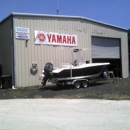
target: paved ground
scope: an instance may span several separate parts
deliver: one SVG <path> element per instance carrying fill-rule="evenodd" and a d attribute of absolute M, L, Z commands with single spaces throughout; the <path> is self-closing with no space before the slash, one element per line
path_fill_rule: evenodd
<path fill-rule="evenodd" d="M 118 101 L 111 100 L 81 99 L 15 99 L 11 100 L 0 100 L 0 130 L 129 130 L 130 128 L 130 101 L 126 100 Z"/>

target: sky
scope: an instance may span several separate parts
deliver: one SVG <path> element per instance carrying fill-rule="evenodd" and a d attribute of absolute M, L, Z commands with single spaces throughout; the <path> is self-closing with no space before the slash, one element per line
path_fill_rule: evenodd
<path fill-rule="evenodd" d="M 1 21 L 13 12 L 22 13 L 28 13 L 43 14 L 47 14 L 56 15 L 56 10 L 58 9 L 59 11 L 59 15 L 79 16 L 84 17 L 91 19 L 109 24 L 120 27 L 128 29 L 130 29 L 130 0 L 0 0 L 0 21 Z"/>

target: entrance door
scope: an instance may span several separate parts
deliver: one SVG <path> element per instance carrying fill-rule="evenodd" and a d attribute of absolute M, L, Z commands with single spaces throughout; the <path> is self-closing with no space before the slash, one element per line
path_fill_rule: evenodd
<path fill-rule="evenodd" d="M 107 68 L 109 71 L 113 71 L 116 78 L 117 77 L 122 77 L 121 70 L 121 64 L 120 49 L 120 39 L 107 38 L 97 37 L 92 37 L 92 62 L 96 63 L 99 62 L 109 62 L 110 64 L 111 65 L 107 66 Z"/>

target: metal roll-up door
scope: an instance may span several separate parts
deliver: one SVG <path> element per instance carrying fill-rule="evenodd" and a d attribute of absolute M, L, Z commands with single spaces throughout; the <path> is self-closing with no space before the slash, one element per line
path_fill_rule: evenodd
<path fill-rule="evenodd" d="M 113 58 L 120 59 L 120 39 L 109 38 L 93 37 L 92 38 L 92 58 Z"/>

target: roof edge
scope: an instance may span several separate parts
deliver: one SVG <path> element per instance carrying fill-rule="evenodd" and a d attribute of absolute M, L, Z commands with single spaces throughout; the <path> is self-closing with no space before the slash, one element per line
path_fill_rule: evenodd
<path fill-rule="evenodd" d="M 12 13 L 6 17 L 1 21 L 0 20 L 0 24 L 1 24 L 5 21 L 12 16 Z"/>
<path fill-rule="evenodd" d="M 24 13 L 12 12 L 12 13 L 0 22 L 0 24 L 11 16 L 11 15 L 16 16 L 35 16 L 39 17 L 37 16 L 49 17 L 64 18 L 68 18 L 81 19 L 86 20 L 97 23 L 108 26 L 116 28 L 123 30 L 128 31 L 129 29 L 117 26 L 103 22 L 88 18 L 80 16 L 76 16 L 62 15 L 58 15 L 44 14 L 40 14 L 28 13 Z"/>

